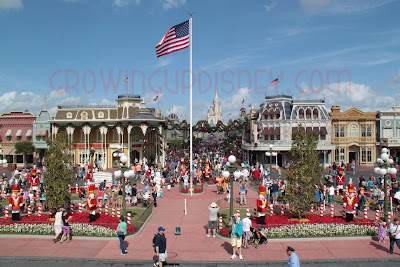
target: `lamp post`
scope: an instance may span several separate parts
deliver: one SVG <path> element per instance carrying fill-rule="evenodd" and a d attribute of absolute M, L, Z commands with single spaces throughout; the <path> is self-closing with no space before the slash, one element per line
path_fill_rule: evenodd
<path fill-rule="evenodd" d="M 268 157 L 270 157 L 269 164 L 270 177 L 273 177 L 271 176 L 272 172 L 272 166 L 271 168 L 272 162 L 272 156 L 274 156 L 274 158 L 277 154 L 277 152 L 273 151 L 272 152 L 273 146 L 272 144 L 269 144 L 269 147 L 270 151 L 268 151 L 264 154 Z"/>
<path fill-rule="evenodd" d="M 383 175 L 384 183 L 385 203 L 384 207 L 385 219 L 386 223 L 390 223 L 388 221 L 388 200 L 387 183 L 386 174 L 393 174 L 393 175 L 397 173 L 397 169 L 395 167 L 394 162 L 392 158 L 389 158 L 388 149 L 386 148 L 382 148 L 382 152 L 381 157 L 377 159 L 376 167 L 374 169 L 375 174 L 379 174 Z"/>
<path fill-rule="evenodd" d="M 237 171 L 237 167 L 234 165 L 236 161 L 236 157 L 234 155 L 230 155 L 228 158 L 228 162 L 226 164 L 226 170 L 222 172 L 222 176 L 226 178 L 230 177 L 230 218 L 233 214 L 233 182 L 235 178 L 239 178 L 240 177 L 240 173 L 241 172 Z"/>
<path fill-rule="evenodd" d="M 3 152 L 2 148 L 1 150 L 0 148 L 0 154 L 2 158 L 1 160 L 0 158 L 0 162 L 2 166 L 3 167 L 4 167 L 3 164 L 7 164 L 7 160 L 3 158 L 2 154 Z"/>
<path fill-rule="evenodd" d="M 118 170 L 114 171 L 114 175 L 117 179 L 121 179 L 122 191 L 123 189 L 122 198 L 122 209 L 123 215 L 126 215 L 126 200 L 125 183 L 125 179 L 127 179 L 134 176 L 134 171 L 129 169 L 126 165 L 126 164 L 128 160 L 127 156 L 122 152 L 121 147 L 122 146 L 118 146 L 117 151 L 114 152 L 113 155 L 116 158 L 118 158 Z"/>

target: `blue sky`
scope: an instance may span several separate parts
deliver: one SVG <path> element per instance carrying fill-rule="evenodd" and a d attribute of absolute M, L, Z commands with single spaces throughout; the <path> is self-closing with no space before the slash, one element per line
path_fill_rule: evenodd
<path fill-rule="evenodd" d="M 144 97 L 148 107 L 157 107 L 158 103 L 151 101 L 160 90 L 159 105 L 164 114 L 171 112 L 171 105 L 181 118 L 189 118 L 189 93 L 188 88 L 189 48 L 156 59 L 155 46 L 170 27 L 188 19 L 188 12 L 195 11 L 193 18 L 194 121 L 205 118 L 208 104 L 212 102 L 216 87 L 221 100 L 225 120 L 236 117 L 244 99 L 244 106 L 261 104 L 265 95 L 280 93 L 292 95 L 296 98 L 326 98 L 328 109 L 333 105 L 341 105 L 344 110 L 353 106 L 363 110 L 385 110 L 395 103 L 399 105 L 400 73 L 400 29 L 398 17 L 400 0 L 356 0 L 352 1 L 338 0 L 227 1 L 161 0 L 48 0 L 35 1 L 14 0 L 0 0 L 0 25 L 2 40 L 0 44 L 0 112 L 27 109 L 37 114 L 44 106 L 44 96 L 47 95 L 47 108 L 54 112 L 58 104 L 114 104 L 118 94 L 135 93 Z M 111 85 L 107 90 L 110 70 L 115 82 L 120 78 L 114 92 Z M 126 71 L 136 73 L 133 78 L 129 73 L 130 81 L 127 89 L 124 80 Z M 273 87 L 268 83 L 279 75 L 280 83 Z M 340 81 L 334 72 L 341 72 Z"/>

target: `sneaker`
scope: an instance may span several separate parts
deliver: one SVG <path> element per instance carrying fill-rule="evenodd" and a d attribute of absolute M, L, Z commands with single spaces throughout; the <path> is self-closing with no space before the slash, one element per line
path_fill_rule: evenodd
<path fill-rule="evenodd" d="M 249 248 L 248 246 L 246 246 L 242 248 L 246 249 L 250 249 Z"/>
<path fill-rule="evenodd" d="M 156 267 L 158 267 L 158 263 L 156 262 L 155 262 L 152 264 Z"/>
<path fill-rule="evenodd" d="M 126 253 L 129 251 L 125 250 L 125 254 Z"/>
<path fill-rule="evenodd" d="M 388 252 L 387 254 L 393 255 L 393 253 Z"/>
<path fill-rule="evenodd" d="M 209 234 L 206 235 L 209 239 L 210 235 Z"/>
<path fill-rule="evenodd" d="M 126 253 L 122 253 L 121 251 L 121 255 L 126 255 Z"/>
<path fill-rule="evenodd" d="M 236 255 L 234 253 L 231 257 L 231 259 L 235 259 L 236 257 Z"/>
<path fill-rule="evenodd" d="M 215 235 L 211 236 L 214 238 L 217 236 Z"/>
<path fill-rule="evenodd" d="M 240 253 L 239 258 L 241 260 L 243 260 L 243 257 Z"/>

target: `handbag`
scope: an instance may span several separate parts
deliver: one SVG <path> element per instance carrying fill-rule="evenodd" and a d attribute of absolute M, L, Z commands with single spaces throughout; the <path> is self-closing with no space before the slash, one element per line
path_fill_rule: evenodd
<path fill-rule="evenodd" d="M 395 238 L 396 240 L 395 235 L 392 235 L 398 231 L 398 227 L 397 225 L 395 232 L 394 233 L 390 233 L 389 238 L 391 240 L 395 240 Z"/>

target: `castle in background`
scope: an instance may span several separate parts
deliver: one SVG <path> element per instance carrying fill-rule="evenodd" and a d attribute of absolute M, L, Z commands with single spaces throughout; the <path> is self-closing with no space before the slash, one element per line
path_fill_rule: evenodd
<path fill-rule="evenodd" d="M 212 104 L 208 105 L 207 116 L 207 120 L 210 126 L 216 126 L 218 122 L 218 121 L 222 121 L 222 109 L 218 99 L 218 97 L 217 88 L 215 91 L 215 96 L 214 100 Z"/>

